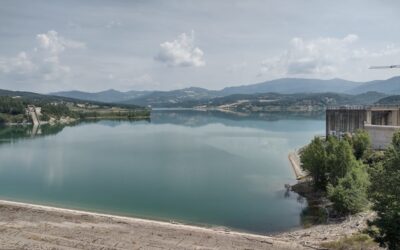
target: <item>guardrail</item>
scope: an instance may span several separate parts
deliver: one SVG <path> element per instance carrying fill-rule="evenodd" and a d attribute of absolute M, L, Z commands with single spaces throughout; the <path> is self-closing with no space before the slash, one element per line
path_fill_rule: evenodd
<path fill-rule="evenodd" d="M 327 106 L 326 110 L 363 110 L 368 109 L 368 106 L 360 105 L 344 105 L 342 106 Z"/>
<path fill-rule="evenodd" d="M 333 106 L 328 106 L 327 105 L 326 110 L 367 110 L 375 108 L 379 108 L 396 109 L 400 109 L 400 105 L 396 105 L 378 104 L 375 104 L 371 105 L 351 105 Z"/>

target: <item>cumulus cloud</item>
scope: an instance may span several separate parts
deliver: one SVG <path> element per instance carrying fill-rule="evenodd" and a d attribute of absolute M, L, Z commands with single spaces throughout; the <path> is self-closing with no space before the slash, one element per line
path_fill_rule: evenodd
<path fill-rule="evenodd" d="M 368 58 L 388 56 L 400 53 L 400 48 L 393 45 L 387 47 L 379 51 L 370 51 L 364 48 L 356 48 L 356 44 L 359 40 L 358 36 L 354 34 L 350 34 L 342 38 L 326 37 L 308 40 L 297 37 L 291 40 L 289 49 L 285 51 L 280 55 L 275 57 L 269 58 L 261 62 L 261 69 L 259 75 L 270 74 L 278 76 L 293 75 L 303 75 L 326 76 L 335 75 L 344 67 L 348 67 L 347 63 L 359 60 L 364 60 Z"/>
<path fill-rule="evenodd" d="M 202 50 L 194 45 L 195 39 L 193 30 L 190 35 L 183 33 L 176 39 L 172 41 L 167 41 L 160 44 L 160 50 L 158 54 L 155 58 L 156 60 L 166 64 L 169 66 L 190 67 L 199 67 L 205 65 L 204 57 L 203 59 L 204 54 Z"/>
<path fill-rule="evenodd" d="M 45 80 L 55 80 L 64 76 L 70 72 L 70 67 L 61 63 L 60 56 L 65 50 L 70 48 L 73 49 L 84 48 L 85 44 L 81 42 L 72 40 L 66 39 L 58 35 L 56 31 L 51 30 L 46 33 L 36 35 L 36 47 L 29 52 L 21 51 L 17 56 L 13 57 L 0 58 L 0 72 L 14 77 L 23 78 L 21 77 L 37 78 Z"/>

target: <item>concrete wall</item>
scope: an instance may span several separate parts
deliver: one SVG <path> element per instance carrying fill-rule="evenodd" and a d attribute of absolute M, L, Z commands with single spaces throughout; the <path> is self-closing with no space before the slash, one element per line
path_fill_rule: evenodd
<path fill-rule="evenodd" d="M 385 149 L 391 142 L 393 134 L 395 131 L 400 129 L 400 107 L 379 106 L 365 107 L 352 106 L 350 107 L 346 107 L 328 108 L 326 111 L 326 136 L 331 135 L 340 136 L 345 133 L 353 133 L 358 129 L 364 129 L 370 134 L 373 149 Z"/>
<path fill-rule="evenodd" d="M 371 139 L 372 147 L 374 149 L 384 149 L 391 143 L 392 137 L 394 132 L 400 129 L 400 126 L 386 126 L 372 125 L 366 124 L 364 128 L 368 133 Z"/>
<path fill-rule="evenodd" d="M 366 109 L 356 109 L 340 108 L 338 109 L 330 109 L 326 110 L 326 135 L 345 133 L 348 132 L 352 133 L 359 129 L 364 129 L 364 124 L 367 120 L 367 113 Z"/>

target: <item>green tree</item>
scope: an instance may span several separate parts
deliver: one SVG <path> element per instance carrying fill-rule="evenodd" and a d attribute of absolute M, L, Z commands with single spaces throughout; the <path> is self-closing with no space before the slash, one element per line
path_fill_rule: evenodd
<path fill-rule="evenodd" d="M 364 155 L 366 151 L 370 148 L 371 144 L 371 140 L 368 133 L 364 130 L 360 130 L 359 128 L 352 137 L 352 144 L 354 152 L 354 154 L 357 159 L 361 159 Z"/>
<path fill-rule="evenodd" d="M 327 149 L 332 148 L 327 151 L 328 155 L 327 164 L 327 174 L 329 177 L 329 183 L 335 186 L 338 184 L 339 179 L 345 177 L 348 172 L 354 167 L 358 165 L 357 161 L 354 156 L 352 149 L 348 141 L 344 140 L 337 142 L 337 139 L 333 140 L 329 138 Z"/>
<path fill-rule="evenodd" d="M 328 192 L 328 197 L 334 204 L 335 210 L 342 214 L 351 214 L 356 213 L 361 211 L 365 208 L 368 203 L 367 191 L 369 184 L 369 179 L 368 174 L 365 168 L 361 162 L 355 161 L 351 164 L 354 164 L 344 177 L 339 179 L 337 185 L 328 184 L 327 190 Z"/>
<path fill-rule="evenodd" d="M 400 249 L 400 130 L 393 135 L 392 143 L 386 151 L 383 158 L 383 161 L 376 163 L 371 169 L 371 186 L 370 191 L 373 204 L 373 208 L 377 213 L 377 218 L 371 223 L 379 229 L 377 235 L 377 239 L 382 245 L 386 245 L 390 249 Z"/>
<path fill-rule="evenodd" d="M 25 112 L 25 107 L 23 103 L 20 99 L 6 96 L 2 96 L 1 98 L 0 96 L 0 113 L 5 113 L 11 115 L 24 114 Z"/>
<path fill-rule="evenodd" d="M 309 145 L 305 147 L 305 148 L 301 153 L 301 158 L 302 168 L 308 172 L 312 177 L 315 188 L 320 189 L 325 189 L 327 183 L 326 168 L 326 159 L 327 157 L 324 142 L 321 138 L 315 137 Z"/>

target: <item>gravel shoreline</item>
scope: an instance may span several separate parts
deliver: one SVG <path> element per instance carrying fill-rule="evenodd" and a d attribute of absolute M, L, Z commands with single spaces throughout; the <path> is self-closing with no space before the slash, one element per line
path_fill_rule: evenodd
<path fill-rule="evenodd" d="M 205 228 L 194 226 L 127 217 L 117 216 L 59 208 L 6 201 L 0 201 L 0 249 L 290 249 L 309 249 L 285 237 L 281 238 L 274 236 L 265 236 L 232 231 L 216 228 Z"/>

